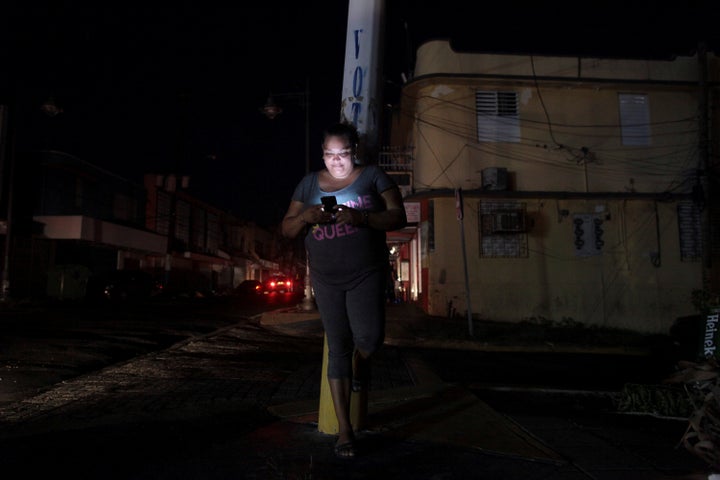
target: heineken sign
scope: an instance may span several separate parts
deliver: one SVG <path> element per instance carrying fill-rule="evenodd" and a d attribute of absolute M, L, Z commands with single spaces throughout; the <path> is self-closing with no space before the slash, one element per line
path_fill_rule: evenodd
<path fill-rule="evenodd" d="M 718 355 L 718 323 L 720 319 L 720 309 L 716 308 L 711 310 L 711 312 L 707 314 L 705 318 L 704 327 L 701 331 L 701 346 L 700 351 L 702 352 L 702 356 L 706 358 Z"/>

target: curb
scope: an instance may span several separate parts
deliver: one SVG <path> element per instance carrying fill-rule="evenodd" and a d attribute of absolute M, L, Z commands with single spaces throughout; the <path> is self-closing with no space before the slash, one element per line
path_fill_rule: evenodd
<path fill-rule="evenodd" d="M 486 342 L 460 339 L 438 339 L 416 336 L 410 331 L 397 325 L 386 329 L 385 344 L 398 347 L 428 348 L 490 352 L 515 352 L 569 354 L 615 355 L 624 356 L 648 356 L 652 354 L 651 349 L 647 347 L 607 346 L 560 344 L 549 342 L 534 344 L 509 344 L 503 345 Z M 303 311 L 296 307 L 291 307 L 262 313 L 260 317 L 260 325 L 271 326 L 302 324 L 306 322 L 321 321 L 318 311 Z"/>
<path fill-rule="evenodd" d="M 304 312 L 295 307 L 288 309 L 281 309 L 270 312 L 265 312 L 261 315 L 260 322 L 261 325 L 279 325 L 302 322 L 314 320 L 320 321 L 320 317 L 318 311 Z"/>

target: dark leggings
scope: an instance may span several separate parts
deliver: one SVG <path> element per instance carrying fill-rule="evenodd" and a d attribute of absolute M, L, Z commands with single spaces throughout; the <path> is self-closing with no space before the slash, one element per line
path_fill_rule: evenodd
<path fill-rule="evenodd" d="M 329 354 L 327 377 L 333 379 L 348 378 L 352 377 L 352 364 L 355 347 L 367 355 L 373 354 L 383 343 L 385 328 L 385 303 L 386 271 L 378 270 L 366 274 L 353 283 L 339 286 L 327 284 L 315 276 L 311 277 L 317 305 L 327 337 Z"/>

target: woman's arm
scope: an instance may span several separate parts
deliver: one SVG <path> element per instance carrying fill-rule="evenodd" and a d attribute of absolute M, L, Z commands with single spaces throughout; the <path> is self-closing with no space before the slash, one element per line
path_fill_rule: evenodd
<path fill-rule="evenodd" d="M 385 210 L 376 212 L 368 212 L 366 218 L 363 222 L 367 221 L 367 227 L 388 231 L 401 229 L 407 225 L 407 219 L 402 196 L 397 186 L 394 186 L 380 194 L 385 204 Z"/>
<path fill-rule="evenodd" d="M 311 206 L 306 208 L 305 203 L 298 201 L 291 201 L 291 202 L 281 224 L 281 231 L 282 235 L 288 238 L 295 238 L 308 225 L 313 225 L 319 223 L 327 223 L 333 218 L 334 212 L 325 212 L 321 204 Z"/>
<path fill-rule="evenodd" d="M 304 229 L 308 222 L 303 216 L 304 210 L 304 203 L 297 201 L 291 201 L 291 202 L 281 224 L 281 232 L 283 236 L 290 238 L 295 238 Z"/>

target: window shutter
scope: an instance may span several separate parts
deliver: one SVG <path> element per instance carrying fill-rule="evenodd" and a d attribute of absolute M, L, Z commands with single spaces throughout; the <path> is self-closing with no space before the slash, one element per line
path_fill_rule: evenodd
<path fill-rule="evenodd" d="M 650 130 L 649 107 L 648 96 L 644 94 L 619 94 L 619 101 L 620 117 L 622 133 L 622 144 L 628 146 L 650 146 Z"/>
<path fill-rule="evenodd" d="M 516 92 L 504 91 L 476 91 L 477 136 L 479 142 L 520 142 L 520 135 L 518 105 L 518 97 Z"/>

